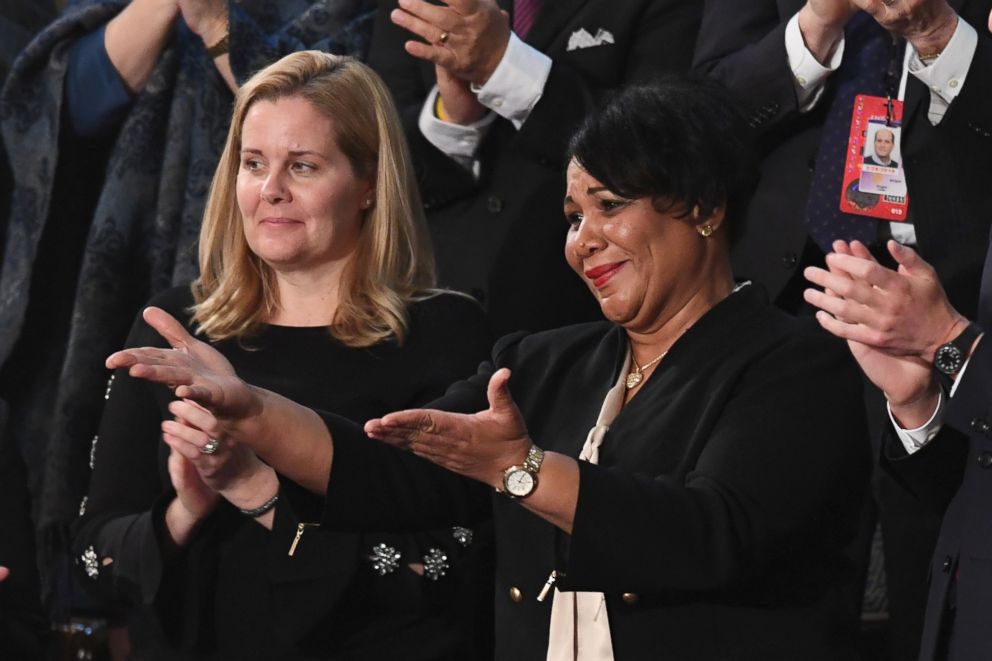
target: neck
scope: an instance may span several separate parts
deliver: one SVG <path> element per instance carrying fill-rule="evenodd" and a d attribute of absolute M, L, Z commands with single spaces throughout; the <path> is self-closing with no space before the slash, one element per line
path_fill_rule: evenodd
<path fill-rule="evenodd" d="M 633 359 L 637 365 L 642 366 L 668 351 L 685 332 L 710 310 L 733 291 L 734 285 L 728 262 L 727 269 L 722 269 L 717 277 L 707 278 L 699 288 L 690 293 L 674 313 L 665 317 L 655 326 L 642 330 L 627 329 Z"/>
<path fill-rule="evenodd" d="M 278 308 L 267 321 L 277 325 L 302 327 L 313 326 L 329 326 L 333 321 L 339 302 L 339 291 L 344 269 L 344 265 L 331 265 L 331 267 L 317 270 L 310 269 L 303 271 L 275 271 L 278 296 Z"/>

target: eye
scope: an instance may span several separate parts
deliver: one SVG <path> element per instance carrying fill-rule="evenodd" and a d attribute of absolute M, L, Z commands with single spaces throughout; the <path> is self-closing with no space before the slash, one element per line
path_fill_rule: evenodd
<path fill-rule="evenodd" d="M 623 208 L 630 204 L 630 200 L 607 198 L 600 198 L 600 207 L 602 211 L 608 214 L 614 212 Z"/>
<path fill-rule="evenodd" d="M 310 163 L 297 161 L 291 165 L 291 169 L 294 173 L 303 174 L 308 174 L 313 172 L 316 168 L 316 166 Z"/>
<path fill-rule="evenodd" d="M 565 215 L 566 220 L 571 230 L 576 230 L 581 223 L 583 221 L 584 217 L 581 213 L 572 211 L 574 212 L 566 212 Z"/>
<path fill-rule="evenodd" d="M 260 170 L 263 166 L 262 162 L 258 159 L 252 157 L 243 159 L 242 164 L 242 169 L 250 172 L 254 172 Z"/>

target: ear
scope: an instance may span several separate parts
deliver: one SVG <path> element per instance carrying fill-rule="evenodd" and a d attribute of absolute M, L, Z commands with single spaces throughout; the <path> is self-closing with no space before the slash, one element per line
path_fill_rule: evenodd
<path fill-rule="evenodd" d="M 694 225 L 698 232 L 704 226 L 709 226 L 714 233 L 722 224 L 725 218 L 726 210 L 726 206 L 722 205 L 718 206 L 711 210 L 709 214 L 704 216 L 699 205 L 695 205 L 690 212 L 690 216 Z"/>

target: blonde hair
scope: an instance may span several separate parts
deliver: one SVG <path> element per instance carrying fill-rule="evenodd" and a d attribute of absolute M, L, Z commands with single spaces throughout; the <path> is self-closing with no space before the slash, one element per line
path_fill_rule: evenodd
<path fill-rule="evenodd" d="M 192 285 L 194 297 L 193 318 L 200 330 L 213 341 L 251 335 L 279 306 L 273 270 L 248 248 L 236 195 L 236 179 L 240 168 L 242 128 L 248 110 L 255 102 L 299 95 L 332 120 L 337 143 L 358 177 L 375 177 L 375 204 L 366 213 L 357 248 L 339 288 L 339 300 L 330 329 L 332 335 L 347 346 L 365 347 L 393 337 L 402 343 L 408 326 L 407 304 L 430 293 L 435 281 L 435 270 L 419 193 L 415 182 L 409 151 L 394 104 L 383 82 L 369 67 L 351 58 L 314 51 L 294 52 L 253 75 L 237 92 L 229 134 L 209 191 L 199 243 L 200 276 Z"/>

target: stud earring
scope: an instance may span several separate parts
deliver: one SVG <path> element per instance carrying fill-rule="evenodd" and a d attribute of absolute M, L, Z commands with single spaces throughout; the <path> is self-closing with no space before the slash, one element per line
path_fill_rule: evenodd
<path fill-rule="evenodd" d="M 696 227 L 700 235 L 706 238 L 713 234 L 714 228 L 709 223 Z"/>
<path fill-rule="evenodd" d="M 370 196 L 370 198 L 367 198 L 364 202 L 364 208 L 370 208 L 373 204 L 373 200 Z"/>

